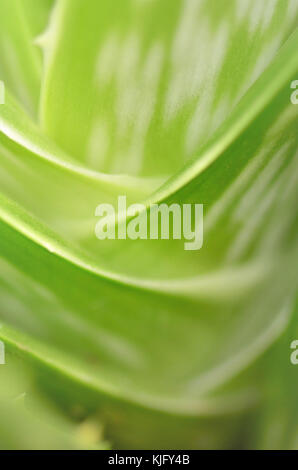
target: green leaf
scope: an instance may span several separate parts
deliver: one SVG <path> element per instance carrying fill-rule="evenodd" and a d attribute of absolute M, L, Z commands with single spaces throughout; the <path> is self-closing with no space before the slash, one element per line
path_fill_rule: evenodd
<path fill-rule="evenodd" d="M 72 155 L 89 166 L 106 172 L 151 175 L 170 175 L 196 154 L 201 145 L 208 139 L 266 67 L 297 24 L 297 9 L 283 0 L 276 1 L 242 0 L 177 1 L 167 0 L 160 2 L 155 0 L 145 1 L 129 0 L 122 2 L 89 0 L 87 5 L 78 0 L 59 0 L 48 33 L 44 41 L 47 58 L 42 97 L 41 116 L 44 128 L 49 135 Z"/>
<path fill-rule="evenodd" d="M 1 416 L 0 445 L 0 450 L 29 450 L 66 449 L 77 450 L 75 449 L 107 448 L 107 444 L 100 442 L 101 437 L 99 425 L 95 426 L 90 420 L 76 425 L 70 422 L 49 403 L 44 400 L 37 391 L 32 379 L 32 375 L 28 369 L 24 369 L 24 365 L 11 356 L 9 359 L 10 367 L 4 366 L 0 368 L 0 412 Z"/>
<path fill-rule="evenodd" d="M 291 83 L 298 75 L 297 49 L 298 40 L 296 3 L 277 1 L 272 9 L 267 2 L 237 0 L 220 9 L 218 1 L 185 2 L 127 1 L 116 6 L 107 1 L 82 3 L 75 0 L 58 0 L 47 32 L 40 40 L 45 50 L 45 71 L 42 78 L 41 123 L 33 123 L 16 99 L 24 103 L 12 87 L 0 109 L 0 255 L 1 337 L 8 349 L 32 364 L 47 393 L 64 406 L 71 401 L 98 413 L 116 447 L 203 448 L 245 446 L 243 426 L 260 397 L 266 378 L 260 380 L 256 362 L 283 333 L 291 320 L 296 289 L 297 243 L 297 108 L 290 103 Z M 94 236 L 96 205 L 105 202 L 116 204 L 118 196 L 125 194 L 129 202 L 144 202 L 148 211 L 152 203 L 204 203 L 204 245 L 200 251 L 184 251 L 184 240 L 99 240 Z M 28 22 L 37 33 L 48 14 L 47 9 Z M 129 220 L 127 214 L 119 214 L 119 219 Z M 14 38 L 14 30 L 5 33 Z"/>
<path fill-rule="evenodd" d="M 0 78 L 32 115 L 36 115 L 37 111 L 40 91 L 40 85 L 42 64 L 40 55 L 37 46 L 33 44 L 34 39 L 33 34 L 45 25 L 45 17 L 44 7 L 50 3 L 46 0 L 39 0 L 39 6 L 34 13 L 27 14 L 30 6 L 29 0 L 1 0 L 0 5 Z M 32 22 L 27 20 L 30 15 Z"/>
<path fill-rule="evenodd" d="M 283 449 L 298 450 L 298 439 L 297 426 L 298 412 L 296 404 L 297 400 L 298 379 L 297 372 L 297 365 L 292 364 L 290 359 L 293 351 L 290 347 L 292 343 L 298 338 L 297 305 L 296 306 L 294 316 L 285 333 L 273 347 L 268 351 L 260 365 L 260 376 L 265 373 L 265 378 L 262 398 L 263 398 L 262 406 L 257 421 L 257 429 L 253 437 L 252 444 L 255 448 L 276 450 Z"/>

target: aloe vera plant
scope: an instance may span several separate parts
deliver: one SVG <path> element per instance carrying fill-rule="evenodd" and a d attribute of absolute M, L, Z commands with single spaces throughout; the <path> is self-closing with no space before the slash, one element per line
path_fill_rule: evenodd
<path fill-rule="evenodd" d="M 290 343 L 298 337 L 296 300 L 297 230 L 297 142 L 298 108 L 291 100 L 292 84 L 298 77 L 298 0 L 100 0 L 0 0 L 0 78 L 5 86 L 5 103 L 0 105 L 0 299 L 0 338 L 5 346 L 7 364 L 0 367 L 0 411 L 4 424 L 15 416 L 9 443 L 0 433 L 0 447 L 101 448 L 108 444 L 115 448 L 206 448 L 253 447 L 297 448 L 297 371 L 290 361 Z M 130 203 L 143 203 L 149 211 L 152 204 L 204 204 L 204 245 L 199 251 L 185 251 L 183 240 L 98 240 L 94 233 L 97 204 L 116 204 L 119 195 L 125 195 Z M 26 393 L 24 403 L 16 404 L 6 393 L 8 368 L 16 386 L 14 397 Z M 18 421 L 25 421 L 29 432 L 33 429 L 31 442 L 15 434 Z M 30 380 L 17 381 L 19 367 L 29 369 Z M 54 419 L 50 431 L 44 424 L 50 414 Z M 38 405 L 26 406 L 26 400 Z"/>

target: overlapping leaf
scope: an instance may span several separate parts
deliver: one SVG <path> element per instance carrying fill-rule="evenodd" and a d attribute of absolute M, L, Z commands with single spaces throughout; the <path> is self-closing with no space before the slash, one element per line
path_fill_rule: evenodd
<path fill-rule="evenodd" d="M 8 92 L 6 105 L 0 107 L 1 196 L 0 200 L 2 325 L 0 336 L 8 346 L 63 382 L 70 380 L 83 392 L 80 401 L 86 406 L 99 402 L 110 432 L 121 444 L 208 447 L 223 445 L 223 430 L 233 443 L 234 413 L 240 416 L 256 402 L 256 383 L 245 369 L 285 330 L 293 308 L 297 254 L 296 234 L 297 166 L 297 110 L 290 102 L 290 84 L 297 72 L 297 2 L 263 2 L 240 0 L 230 2 L 222 15 L 216 2 L 154 2 L 128 1 L 118 4 L 88 0 L 84 6 L 78 0 L 58 0 L 48 31 L 40 40 L 45 50 L 45 69 L 42 84 L 41 113 L 43 132 L 35 125 Z M 203 203 L 205 207 L 205 241 L 202 251 L 184 252 L 183 241 L 120 240 L 99 242 L 94 235 L 94 209 L 100 202 L 115 202 L 119 194 L 126 194 L 130 201 L 180 203 Z M 27 102 L 16 90 L 8 74 L 3 77 L 22 104 Z M 18 54 L 23 57 L 22 44 L 16 39 Z M 125 435 L 129 425 L 135 426 L 130 437 Z M 114 418 L 115 412 L 123 416 L 120 425 Z M 14 38 L 15 31 L 5 31 L 5 37 Z M 42 14 L 33 25 L 44 22 Z M 210 436 L 205 444 L 201 434 Z M 37 94 L 38 87 L 28 78 Z M 66 385 L 61 387 L 69 397 Z"/>

